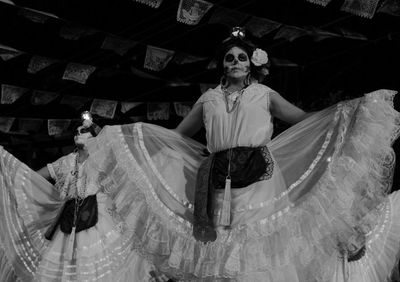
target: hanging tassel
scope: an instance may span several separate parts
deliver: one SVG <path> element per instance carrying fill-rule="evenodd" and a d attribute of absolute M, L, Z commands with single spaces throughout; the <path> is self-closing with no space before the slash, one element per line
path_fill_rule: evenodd
<path fill-rule="evenodd" d="M 75 246 L 74 248 L 75 243 L 76 231 L 76 227 L 78 208 L 78 200 L 79 199 L 75 198 L 74 210 L 73 223 L 72 228 L 69 239 L 68 240 L 66 248 L 66 258 L 67 260 L 71 260 L 74 259 L 74 253 Z"/>
<path fill-rule="evenodd" d="M 66 260 L 70 260 L 74 259 L 75 254 L 74 247 L 75 243 L 75 239 L 76 233 L 75 234 L 76 227 L 74 226 L 73 225 L 72 230 L 70 236 L 67 243 L 66 250 L 65 254 L 66 254 L 65 258 Z"/>
<path fill-rule="evenodd" d="M 344 282 L 348 282 L 349 276 L 348 258 L 348 254 L 347 249 L 344 253 L 343 258 L 343 274 Z"/>
<path fill-rule="evenodd" d="M 225 226 L 228 227 L 230 226 L 230 222 L 231 204 L 231 180 L 230 176 L 227 176 L 225 182 L 225 189 L 223 202 L 221 216 L 220 215 L 219 225 Z"/>

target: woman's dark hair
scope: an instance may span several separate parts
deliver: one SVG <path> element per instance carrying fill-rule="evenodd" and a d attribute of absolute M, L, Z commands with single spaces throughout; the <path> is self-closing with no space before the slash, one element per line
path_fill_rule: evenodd
<path fill-rule="evenodd" d="M 90 126 L 86 128 L 82 128 L 80 133 L 85 133 L 90 132 L 93 137 L 96 137 L 100 132 L 102 128 L 96 124 L 94 123 L 93 122 L 91 126 L 90 124 Z M 77 132 L 79 126 L 76 129 Z"/>

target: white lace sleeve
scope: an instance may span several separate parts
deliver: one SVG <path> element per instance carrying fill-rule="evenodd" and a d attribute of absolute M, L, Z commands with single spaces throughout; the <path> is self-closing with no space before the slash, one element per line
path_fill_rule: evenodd
<path fill-rule="evenodd" d="M 75 153 L 72 153 L 67 155 L 60 158 L 54 162 L 47 165 L 49 172 L 51 176 L 54 180 L 56 189 L 61 193 L 62 193 L 66 191 L 67 187 L 63 187 L 68 185 L 67 181 L 66 180 L 69 175 L 74 167 L 75 161 Z"/>

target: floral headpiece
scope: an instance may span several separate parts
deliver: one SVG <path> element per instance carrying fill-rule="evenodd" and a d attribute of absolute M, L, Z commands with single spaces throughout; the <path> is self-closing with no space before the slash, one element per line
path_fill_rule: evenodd
<path fill-rule="evenodd" d="M 93 119 L 91 113 L 89 111 L 85 111 L 81 113 L 82 125 L 82 126 L 86 128 L 90 127 L 93 123 Z"/>
<path fill-rule="evenodd" d="M 96 123 L 93 122 L 93 118 L 90 112 L 89 111 L 85 111 L 81 113 L 82 127 L 88 131 L 91 132 L 92 136 L 95 137 L 98 135 L 101 130 L 101 126 L 100 128 Z"/>

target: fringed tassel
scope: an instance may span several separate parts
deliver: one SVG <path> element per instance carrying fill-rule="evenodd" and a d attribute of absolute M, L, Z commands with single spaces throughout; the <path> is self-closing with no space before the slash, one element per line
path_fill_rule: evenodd
<path fill-rule="evenodd" d="M 75 225 L 72 229 L 70 236 L 67 243 L 65 255 L 65 259 L 68 260 L 73 260 L 75 255 L 75 249 L 74 244 L 75 246 L 75 241 L 76 231 L 75 233 L 76 228 Z"/>
<path fill-rule="evenodd" d="M 225 189 L 223 202 L 221 216 L 220 215 L 219 225 L 223 226 L 228 227 L 230 226 L 231 206 L 231 181 L 230 177 L 227 177 L 225 183 Z"/>

